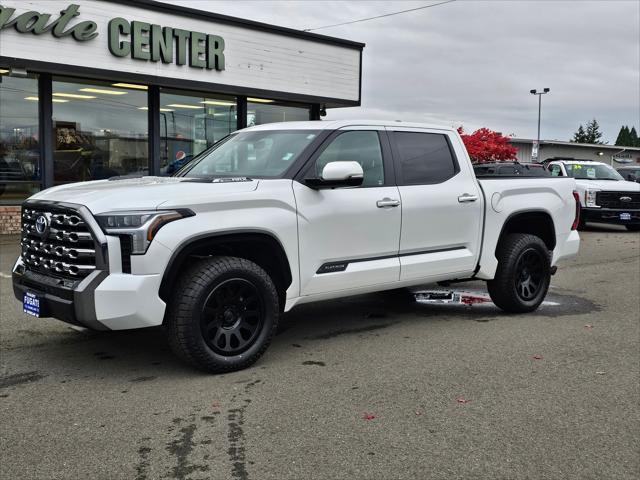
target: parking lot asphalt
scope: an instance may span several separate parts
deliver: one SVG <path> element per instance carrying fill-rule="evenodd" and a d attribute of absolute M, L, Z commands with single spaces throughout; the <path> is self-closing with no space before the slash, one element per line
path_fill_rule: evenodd
<path fill-rule="evenodd" d="M 12 295 L 9 273 L 18 250 L 16 237 L 0 237 L 1 316 L 0 325 L 0 479 L 397 479 L 465 478 L 632 479 L 640 478 L 640 235 L 615 227 L 593 227 L 582 233 L 580 256 L 561 265 L 553 280 L 547 304 L 531 315 L 506 315 L 491 305 L 429 305 L 412 303 L 403 296 L 385 293 L 301 306 L 283 317 L 281 330 L 263 358 L 249 370 L 216 376 L 191 370 L 172 355 L 160 329 L 102 333 L 76 331 L 55 320 L 28 318 Z M 484 289 L 483 283 L 455 285 L 455 289 Z"/>

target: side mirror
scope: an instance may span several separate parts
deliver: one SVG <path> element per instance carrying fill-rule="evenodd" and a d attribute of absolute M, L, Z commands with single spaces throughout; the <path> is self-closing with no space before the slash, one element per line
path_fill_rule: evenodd
<path fill-rule="evenodd" d="M 353 187 L 361 185 L 363 181 L 364 173 L 360 163 L 353 161 L 334 161 L 325 165 L 322 172 L 321 178 L 308 178 L 304 181 L 308 187 L 317 189 L 324 188 Z"/>

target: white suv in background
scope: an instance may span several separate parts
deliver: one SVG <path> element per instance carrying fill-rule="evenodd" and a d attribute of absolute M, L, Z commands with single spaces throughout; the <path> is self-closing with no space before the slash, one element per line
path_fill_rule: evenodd
<path fill-rule="evenodd" d="M 582 160 L 557 160 L 548 163 L 548 168 L 552 176 L 559 177 L 571 177 L 575 178 L 582 208 L 580 220 L 580 228 L 584 226 L 586 222 L 592 222 L 624 225 L 629 231 L 640 231 L 640 183 L 627 181 L 611 166 L 601 162 Z"/>

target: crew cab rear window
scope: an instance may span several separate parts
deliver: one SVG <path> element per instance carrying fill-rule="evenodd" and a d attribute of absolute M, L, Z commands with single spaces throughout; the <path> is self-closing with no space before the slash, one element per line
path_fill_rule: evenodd
<path fill-rule="evenodd" d="M 435 184 L 444 182 L 455 175 L 459 169 L 457 163 L 453 157 L 449 143 L 445 135 L 440 134 L 396 131 L 391 134 L 395 145 L 394 152 L 397 159 L 399 178 L 399 183 L 403 185 Z"/>

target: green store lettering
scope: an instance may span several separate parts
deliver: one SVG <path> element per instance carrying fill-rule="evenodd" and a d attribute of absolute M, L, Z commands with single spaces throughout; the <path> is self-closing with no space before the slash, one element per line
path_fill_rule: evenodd
<path fill-rule="evenodd" d="M 113 18 L 109 23 L 108 34 L 108 46 L 110 51 L 114 56 L 121 57 L 130 56 L 135 59 L 156 62 L 160 61 L 165 64 L 174 63 L 178 65 L 188 65 L 195 68 L 214 69 L 220 71 L 225 69 L 224 44 L 223 38 L 219 36 L 184 30 L 136 21 L 130 22 L 123 18 Z"/>
<path fill-rule="evenodd" d="M 13 26 L 18 33 L 31 33 L 39 35 L 50 31 L 55 38 L 63 38 L 70 35 L 75 39 L 79 41 L 85 41 L 90 40 L 98 36 L 97 25 L 94 21 L 86 21 L 80 22 L 67 29 L 69 22 L 75 17 L 79 16 L 79 5 L 72 4 L 65 9 L 61 11 L 59 17 L 51 23 L 48 23 L 51 18 L 51 14 L 41 13 L 34 11 L 28 11 L 19 15 L 12 19 L 15 9 L 0 6 L 0 30 Z"/>
<path fill-rule="evenodd" d="M 220 36 L 168 27 L 137 21 L 129 21 L 119 17 L 108 21 L 108 48 L 111 54 L 117 57 L 130 57 L 142 61 L 161 62 L 165 64 L 189 65 L 190 67 L 221 71 L 225 69 L 224 39 Z M 91 40 L 98 36 L 97 25 L 94 21 L 83 21 L 69 27 L 69 22 L 80 15 L 78 5 L 72 4 L 61 11 L 57 19 L 51 21 L 52 14 L 28 11 L 14 17 L 15 8 L 4 7 L 0 5 L 0 30 L 12 27 L 19 33 L 40 35 L 49 32 L 56 38 L 63 38 L 69 36 L 80 42 Z"/>

